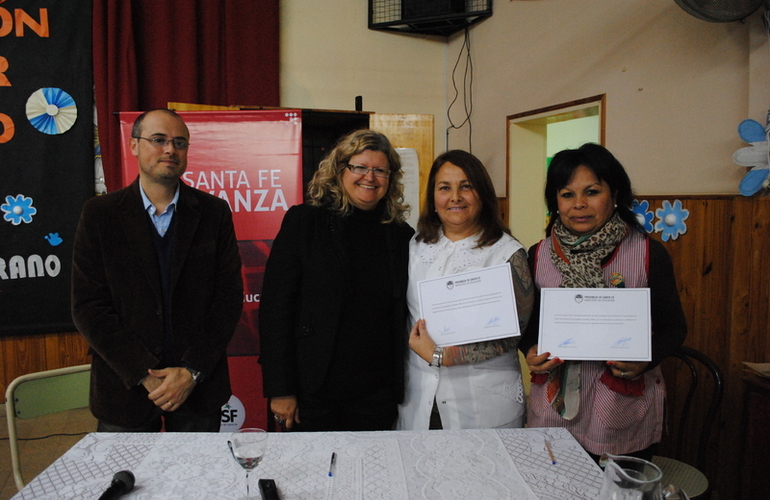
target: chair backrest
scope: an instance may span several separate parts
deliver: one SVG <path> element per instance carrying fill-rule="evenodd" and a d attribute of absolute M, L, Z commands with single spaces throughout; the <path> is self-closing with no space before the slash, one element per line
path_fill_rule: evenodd
<path fill-rule="evenodd" d="M 680 416 L 679 416 L 675 459 L 682 461 L 682 451 L 685 435 L 691 433 L 691 428 L 688 424 L 699 383 L 703 381 L 699 369 L 699 365 L 710 373 L 713 385 L 713 390 L 709 391 L 710 396 L 703 426 L 699 435 L 696 469 L 703 471 L 706 464 L 706 456 L 711 430 L 722 400 L 724 388 L 723 374 L 719 367 L 706 355 L 692 348 L 682 346 L 672 355 L 680 359 L 689 370 L 690 382 Z"/>
<path fill-rule="evenodd" d="M 16 419 L 28 419 L 72 409 L 88 407 L 89 402 L 90 364 L 32 373 L 20 376 L 12 381 L 9 385 L 6 392 L 6 411 L 13 472 L 16 485 L 21 490 L 24 485 L 20 464 L 16 423 Z"/>

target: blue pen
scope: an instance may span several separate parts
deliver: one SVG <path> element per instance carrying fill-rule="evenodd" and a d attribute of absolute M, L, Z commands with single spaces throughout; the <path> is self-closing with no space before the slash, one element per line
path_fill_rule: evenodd
<path fill-rule="evenodd" d="M 333 472 L 336 460 L 336 452 L 333 452 L 331 456 L 330 465 L 328 474 L 328 478 L 333 476 Z"/>

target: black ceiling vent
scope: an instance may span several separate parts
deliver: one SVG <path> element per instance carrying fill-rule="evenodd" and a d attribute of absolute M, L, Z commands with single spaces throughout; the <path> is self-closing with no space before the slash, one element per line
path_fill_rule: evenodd
<path fill-rule="evenodd" d="M 448 36 L 462 30 L 466 27 L 491 16 L 492 12 L 492 0 L 369 0 L 369 28 L 375 30 L 381 30 L 432 35 Z"/>

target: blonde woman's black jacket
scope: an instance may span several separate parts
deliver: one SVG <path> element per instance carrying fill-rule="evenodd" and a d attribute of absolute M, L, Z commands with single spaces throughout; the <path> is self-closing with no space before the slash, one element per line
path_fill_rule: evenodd
<path fill-rule="evenodd" d="M 339 320 L 346 307 L 344 300 L 348 254 L 344 244 L 345 224 L 341 217 L 327 208 L 299 204 L 289 209 L 273 244 L 266 268 L 260 303 L 260 363 L 262 367 L 265 397 L 273 397 L 315 393 L 321 387 L 332 357 Z M 404 360 L 408 338 L 406 297 L 409 241 L 415 231 L 405 223 L 391 223 L 387 225 L 387 261 L 371 264 L 388 266 L 393 285 L 391 291 L 396 313 L 391 320 L 392 339 L 394 344 L 392 365 L 398 400 L 403 398 Z M 360 356 L 378 356 L 378 352 L 361 352 Z"/>

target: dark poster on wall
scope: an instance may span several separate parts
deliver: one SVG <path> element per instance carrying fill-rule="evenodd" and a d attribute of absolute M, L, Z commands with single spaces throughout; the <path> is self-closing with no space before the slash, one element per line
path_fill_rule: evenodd
<path fill-rule="evenodd" d="M 0 0 L 0 336 L 74 331 L 70 313 L 70 285 L 72 242 L 83 202 L 94 193 L 93 94 L 91 53 L 91 0 Z"/>

